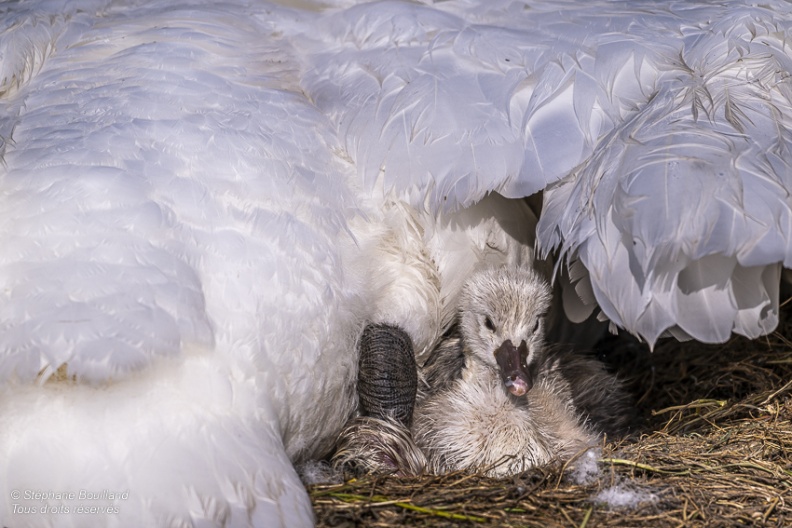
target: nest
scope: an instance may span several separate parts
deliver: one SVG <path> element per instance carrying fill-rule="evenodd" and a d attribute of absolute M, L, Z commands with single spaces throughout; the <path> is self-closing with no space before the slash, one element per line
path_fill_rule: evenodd
<path fill-rule="evenodd" d="M 447 526 L 484 525 L 552 528 L 598 526 L 661 527 L 698 526 L 792 526 L 792 312 L 792 306 L 782 308 L 780 327 L 773 334 L 754 341 L 736 337 L 723 346 L 669 341 L 659 344 L 653 353 L 629 339 L 611 340 L 599 348 L 600 356 L 629 381 L 636 398 L 640 421 L 630 436 L 617 442 L 604 441 L 587 473 L 582 457 L 563 465 L 532 470 L 506 479 L 492 479 L 467 473 L 409 478 L 373 476 L 348 480 L 342 484 L 309 486 L 318 526 Z"/>

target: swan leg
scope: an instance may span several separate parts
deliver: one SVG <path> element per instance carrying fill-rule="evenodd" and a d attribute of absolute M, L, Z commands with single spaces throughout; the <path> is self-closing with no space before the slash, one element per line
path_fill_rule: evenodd
<path fill-rule="evenodd" d="M 410 431 L 417 390 L 417 368 L 411 339 L 405 331 L 395 326 L 384 324 L 370 324 L 364 329 L 359 346 L 359 369 L 358 380 L 359 416 L 350 421 L 340 435 L 333 461 L 333 466 L 351 469 L 356 472 L 374 473 L 420 474 L 425 466 L 425 459 L 419 448 L 414 444 Z"/>
<path fill-rule="evenodd" d="M 412 341 L 407 333 L 398 327 L 385 324 L 371 324 L 366 326 L 361 337 L 359 347 L 359 361 L 358 390 L 360 415 L 382 419 L 391 418 L 408 428 L 411 424 L 417 389 L 417 368 L 414 356 Z"/>

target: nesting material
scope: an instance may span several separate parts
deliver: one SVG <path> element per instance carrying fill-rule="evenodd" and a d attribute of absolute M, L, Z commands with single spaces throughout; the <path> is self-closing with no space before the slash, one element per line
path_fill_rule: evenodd
<path fill-rule="evenodd" d="M 501 480 L 460 473 L 416 478 L 366 477 L 331 486 L 310 487 L 318 526 L 362 525 L 371 526 L 448 526 L 469 525 L 557 527 L 588 526 L 672 527 L 681 526 L 792 526 L 792 324 L 789 307 L 782 309 L 780 328 L 773 334 L 755 342 L 736 337 L 723 346 L 669 341 L 659 344 L 654 353 L 625 342 L 600 350 L 605 360 L 618 367 L 619 374 L 629 378 L 638 400 L 638 410 L 643 422 L 629 438 L 617 444 L 604 441 L 591 481 L 570 478 L 575 465 L 541 468 Z M 615 506 L 620 499 L 631 499 L 619 508 Z"/>

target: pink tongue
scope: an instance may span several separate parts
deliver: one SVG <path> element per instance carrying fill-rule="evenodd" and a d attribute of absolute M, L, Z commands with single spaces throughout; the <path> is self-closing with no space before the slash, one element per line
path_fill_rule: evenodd
<path fill-rule="evenodd" d="M 518 397 L 524 395 L 528 390 L 528 385 L 526 381 L 516 374 L 512 374 L 505 382 L 505 384 L 511 394 Z"/>

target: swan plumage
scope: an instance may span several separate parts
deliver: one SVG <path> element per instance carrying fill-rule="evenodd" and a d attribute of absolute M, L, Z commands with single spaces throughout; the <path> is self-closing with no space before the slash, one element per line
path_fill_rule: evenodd
<path fill-rule="evenodd" d="M 663 333 L 721 342 L 733 331 L 754 337 L 776 325 L 780 268 L 790 264 L 789 61 L 785 45 L 792 14 L 785 2 L 553 2 L 324 3 L 305 1 L 305 9 L 245 0 L 201 1 L 34 0 L 0 5 L 0 440 L 0 519 L 10 518 L 12 489 L 129 488 L 117 525 L 311 525 L 310 505 L 291 463 L 324 453 L 354 407 L 355 342 L 367 321 L 400 324 L 413 338 L 418 356 L 428 354 L 451 320 L 461 284 L 479 266 L 533 261 L 535 216 L 517 198 L 546 189 L 537 242 L 544 251 L 559 247 L 575 284 L 565 294 L 567 313 L 582 320 L 597 303 L 604 317 L 651 342 Z M 70 526 L 83 521 L 73 516 L 40 516 L 24 522 Z"/>
<path fill-rule="evenodd" d="M 325 118 L 298 92 L 294 62 L 264 16 L 252 17 L 244 6 L 102 5 L 98 2 L 61 14 L 59 2 L 31 6 L 32 28 L 49 27 L 51 42 L 17 64 L 16 87 L 3 98 L 2 241 L 3 296 L 0 425 L 2 518 L 12 523 L 71 526 L 85 522 L 75 515 L 16 517 L 11 490 L 129 492 L 108 524 L 161 526 L 190 524 L 307 526 L 313 521 L 310 504 L 289 459 L 321 453 L 320 437 L 332 434 L 352 406 L 343 399 L 328 412 L 313 403 L 343 393 L 354 368 L 354 358 L 323 353 L 330 346 L 352 346 L 363 321 L 355 317 L 355 291 L 347 286 L 337 245 L 347 234 L 346 221 L 356 210 L 345 163 L 332 153 L 335 137 Z M 3 34 L 3 52 L 26 43 L 18 30 Z M 51 374 L 65 368 L 65 380 L 53 381 Z"/>
<path fill-rule="evenodd" d="M 598 305 L 604 317 L 653 344 L 663 334 L 723 343 L 733 331 L 753 338 L 771 331 L 777 323 L 779 270 L 792 259 L 792 216 L 789 121 L 792 117 L 787 41 L 792 15 L 788 3 L 707 2 L 503 2 L 442 2 L 431 6 L 390 2 L 359 5 L 333 14 L 324 23 L 327 31 L 313 34 L 315 46 L 306 45 L 310 65 L 301 82 L 319 109 L 332 118 L 362 180 L 370 182 L 382 173 L 387 185 L 405 194 L 415 204 L 442 210 L 470 205 L 493 189 L 511 198 L 546 190 L 537 240 L 545 253 L 557 247 L 570 265 L 576 294 L 566 295 L 569 316 L 581 322 Z"/>

